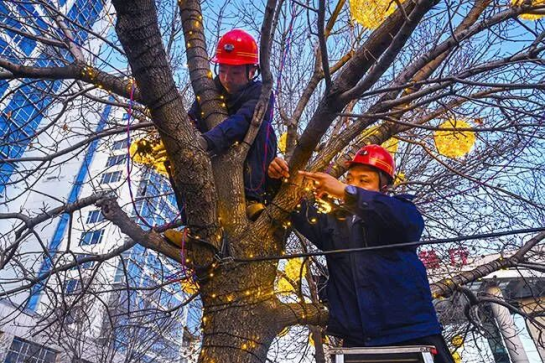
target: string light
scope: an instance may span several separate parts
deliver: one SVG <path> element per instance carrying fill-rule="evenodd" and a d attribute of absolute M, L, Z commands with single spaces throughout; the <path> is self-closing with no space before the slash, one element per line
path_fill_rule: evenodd
<path fill-rule="evenodd" d="M 327 214 L 331 212 L 333 208 L 332 204 L 331 204 L 327 201 L 317 198 L 316 201 L 317 208 L 317 212 L 321 214 Z"/>

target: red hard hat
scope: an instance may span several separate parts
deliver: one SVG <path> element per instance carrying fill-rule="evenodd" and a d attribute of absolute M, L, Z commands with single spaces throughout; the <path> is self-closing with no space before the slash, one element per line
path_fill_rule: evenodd
<path fill-rule="evenodd" d="M 357 153 L 352 161 L 347 162 L 347 165 L 350 167 L 355 164 L 359 164 L 371 166 L 376 168 L 386 173 L 390 178 L 394 179 L 395 166 L 393 157 L 386 149 L 379 145 L 372 144 L 362 147 Z"/>
<path fill-rule="evenodd" d="M 213 63 L 232 65 L 259 65 L 258 54 L 258 48 L 257 43 L 253 37 L 248 33 L 239 29 L 234 29 L 224 34 L 220 39 L 218 43 L 215 55 L 212 60 Z"/>

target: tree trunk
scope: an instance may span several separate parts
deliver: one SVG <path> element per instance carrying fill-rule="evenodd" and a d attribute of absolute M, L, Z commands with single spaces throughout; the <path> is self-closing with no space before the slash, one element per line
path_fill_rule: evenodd
<path fill-rule="evenodd" d="M 199 360 L 203 362 L 265 362 L 269 347 L 281 328 L 276 322 L 275 311 L 279 304 L 274 292 L 274 283 L 276 276 L 276 264 L 270 262 L 249 264 L 231 263 L 222 265 L 209 275 L 208 279 L 201 288 L 203 304 L 203 342 Z"/>

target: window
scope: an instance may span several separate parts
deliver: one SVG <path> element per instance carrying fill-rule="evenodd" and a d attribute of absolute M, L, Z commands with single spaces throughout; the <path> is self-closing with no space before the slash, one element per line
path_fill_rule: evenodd
<path fill-rule="evenodd" d="M 121 171 L 117 171 L 113 172 L 105 173 L 102 175 L 101 181 L 101 184 L 105 184 L 112 183 L 120 181 L 121 177 Z"/>
<path fill-rule="evenodd" d="M 104 216 L 102 214 L 100 210 L 92 210 L 94 211 L 89 211 L 86 222 L 88 224 L 96 223 L 100 222 L 104 220 Z"/>
<path fill-rule="evenodd" d="M 125 140 L 116 140 L 118 141 L 114 141 L 112 148 L 113 150 L 117 150 L 126 149 L 127 147 L 127 141 Z"/>
<path fill-rule="evenodd" d="M 107 161 L 107 167 L 109 167 L 123 164 L 124 163 L 126 159 L 126 155 L 117 155 L 115 156 L 110 156 Z"/>
<path fill-rule="evenodd" d="M 23 362 L 27 362 L 44 363 L 42 362 L 52 363 L 56 362 L 57 352 L 44 346 L 16 337 L 13 340 L 13 341 L 6 357 L 5 362 L 10 363 Z"/>
<path fill-rule="evenodd" d="M 99 244 L 101 241 L 103 236 L 104 230 L 97 230 L 95 231 L 90 231 L 82 233 L 82 234 L 79 246 L 92 245 Z"/>

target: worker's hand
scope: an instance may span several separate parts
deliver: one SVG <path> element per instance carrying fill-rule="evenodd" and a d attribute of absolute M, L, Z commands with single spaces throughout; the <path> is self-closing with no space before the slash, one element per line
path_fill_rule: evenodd
<path fill-rule="evenodd" d="M 335 198 L 344 199 L 344 191 L 347 185 L 341 182 L 332 176 L 326 173 L 319 172 L 313 173 L 314 172 L 299 171 L 299 174 L 313 181 L 313 187 L 315 190 L 317 197 L 320 198 L 325 194 Z"/>
<path fill-rule="evenodd" d="M 289 178 L 289 169 L 288 165 L 285 160 L 279 157 L 275 157 L 275 158 L 270 164 L 268 168 L 268 173 L 269 177 L 275 179 L 279 179 L 285 177 L 285 178 Z"/>

